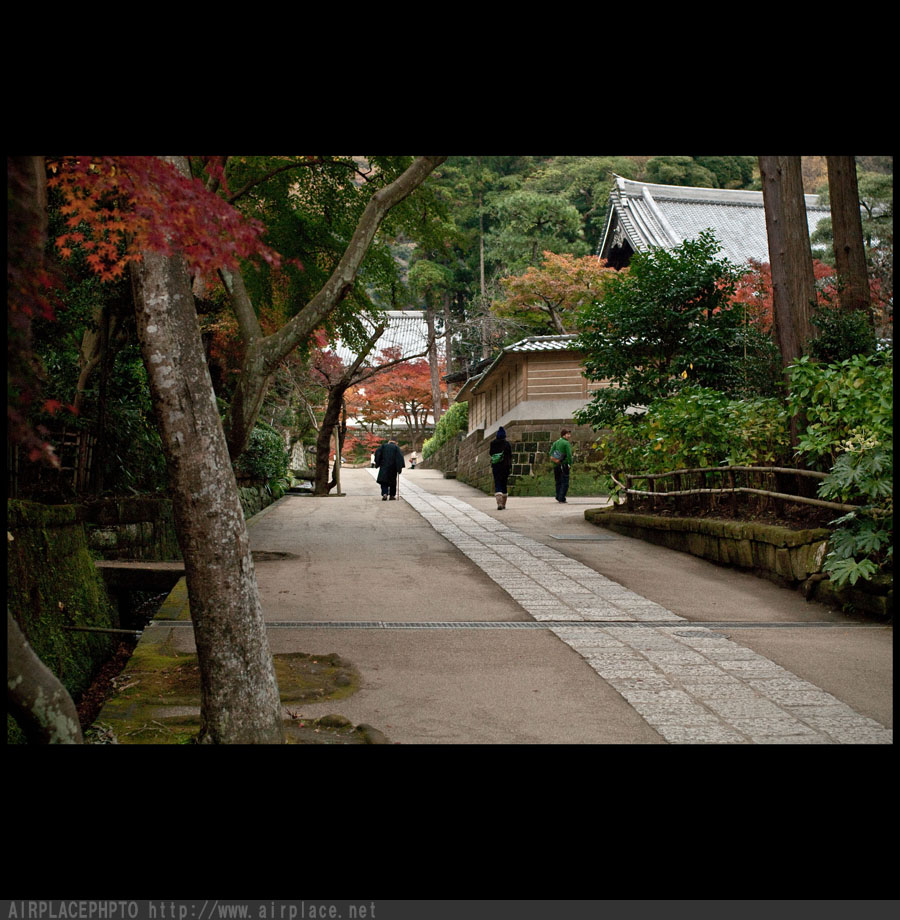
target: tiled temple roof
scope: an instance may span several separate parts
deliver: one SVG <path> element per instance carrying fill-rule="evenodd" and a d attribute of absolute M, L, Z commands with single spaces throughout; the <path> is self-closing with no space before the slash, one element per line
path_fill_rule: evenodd
<path fill-rule="evenodd" d="M 743 264 L 751 259 L 768 263 L 769 256 L 762 191 L 714 189 L 663 185 L 637 182 L 617 176 L 610 198 L 610 212 L 598 254 L 607 259 L 626 243 L 633 252 L 646 251 L 655 247 L 672 248 L 708 229 L 712 230 L 722 247 L 723 253 L 733 263 Z M 810 234 L 822 219 L 830 216 L 829 207 L 819 204 L 818 195 L 805 195 Z"/>

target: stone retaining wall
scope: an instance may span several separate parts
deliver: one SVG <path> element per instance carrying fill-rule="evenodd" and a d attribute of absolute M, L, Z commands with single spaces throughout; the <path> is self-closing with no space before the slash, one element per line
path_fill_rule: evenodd
<path fill-rule="evenodd" d="M 585 520 L 621 534 L 694 555 L 716 563 L 746 569 L 788 587 L 799 588 L 807 598 L 886 619 L 892 615 L 892 581 L 886 578 L 876 582 L 835 588 L 822 570 L 831 532 L 823 527 L 799 530 L 765 524 L 717 519 L 667 517 L 644 514 L 632 514 L 612 509 L 589 509 L 585 511 Z"/>
<path fill-rule="evenodd" d="M 171 500 L 161 497 L 136 497 L 126 499 L 104 499 L 84 505 L 77 506 L 79 518 L 84 524 L 89 547 L 107 560 L 122 560 L 173 561 L 181 559 L 175 527 Z"/>
<path fill-rule="evenodd" d="M 466 436 L 459 434 L 448 441 L 430 455 L 427 459 L 420 462 L 419 466 L 426 469 L 438 469 L 443 471 L 446 478 L 455 478 L 458 466 L 459 448 Z"/>
<path fill-rule="evenodd" d="M 165 497 L 135 496 L 134 498 L 104 499 L 77 506 L 78 519 L 84 523 L 89 547 L 108 560 L 177 561 L 181 559 L 171 500 Z M 245 518 L 248 519 L 273 502 L 274 498 L 262 485 L 239 485 L 238 491 Z"/>
<path fill-rule="evenodd" d="M 690 553 L 717 563 L 760 571 L 786 583 L 799 583 L 820 572 L 831 531 L 821 528 L 797 531 L 772 525 L 717 519 L 668 517 L 621 512 L 609 509 L 587 509 L 584 516 L 590 522 L 655 544 Z"/>

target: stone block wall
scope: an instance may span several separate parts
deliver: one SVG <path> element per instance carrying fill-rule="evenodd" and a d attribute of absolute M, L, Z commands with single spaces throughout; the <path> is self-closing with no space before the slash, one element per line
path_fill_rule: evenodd
<path fill-rule="evenodd" d="M 171 500 L 161 497 L 136 497 L 126 499 L 106 499 L 78 506 L 78 517 L 84 524 L 89 546 L 107 560 L 177 561 L 181 558 L 175 527 Z"/>
<path fill-rule="evenodd" d="M 177 561 L 181 559 L 171 500 L 163 497 L 137 496 L 124 499 L 103 499 L 89 504 L 76 506 L 78 518 L 84 525 L 89 547 L 107 560 Z M 272 495 L 262 486 L 243 484 L 238 490 L 245 518 L 249 518 L 274 501 Z"/>
<path fill-rule="evenodd" d="M 438 469 L 443 471 L 445 475 L 454 478 L 457 472 L 460 447 L 465 438 L 461 433 L 445 443 L 425 460 L 420 461 L 419 466 L 426 469 Z"/>

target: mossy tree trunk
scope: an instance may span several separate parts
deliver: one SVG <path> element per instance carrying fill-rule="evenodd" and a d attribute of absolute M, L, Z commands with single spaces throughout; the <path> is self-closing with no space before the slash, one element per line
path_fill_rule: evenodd
<path fill-rule="evenodd" d="M 8 609 L 8 708 L 31 744 L 84 743 L 76 708 L 68 692 L 59 680 L 36 655 Z"/>

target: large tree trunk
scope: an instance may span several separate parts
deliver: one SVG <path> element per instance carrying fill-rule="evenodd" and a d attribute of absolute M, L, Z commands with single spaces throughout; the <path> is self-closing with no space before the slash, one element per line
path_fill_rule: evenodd
<path fill-rule="evenodd" d="M 8 708 L 31 744 L 84 743 L 75 705 L 65 687 L 36 655 L 8 609 L 8 636 L 7 647 L 8 669 Z"/>
<path fill-rule="evenodd" d="M 813 337 L 811 314 L 816 301 L 816 291 L 801 170 L 801 157 L 759 156 L 773 289 L 773 307 L 776 335 L 787 383 L 787 367 L 807 351 L 807 344 Z M 797 446 L 800 423 L 795 415 L 790 422 L 791 445 Z"/>
<path fill-rule="evenodd" d="M 190 605 L 201 675 L 201 741 L 217 743 L 279 743 L 283 741 L 281 706 L 261 608 L 246 526 L 204 353 L 188 274 L 181 259 L 146 251 L 132 273 L 138 333 L 173 491 L 176 528 L 184 560 Z M 182 158 L 172 158 L 181 169 L 186 168 Z"/>
<path fill-rule="evenodd" d="M 845 310 L 864 310 L 868 315 L 871 302 L 862 229 L 855 157 L 849 156 L 827 156 L 827 164 L 834 245 L 835 267 L 837 272 L 841 307 Z"/>
<path fill-rule="evenodd" d="M 759 161 L 761 173 L 773 288 L 774 314 L 777 337 L 782 356 L 782 364 L 786 367 L 805 352 L 807 343 L 813 336 L 811 313 L 816 300 L 815 282 L 799 156 L 785 157 L 760 156 Z"/>

